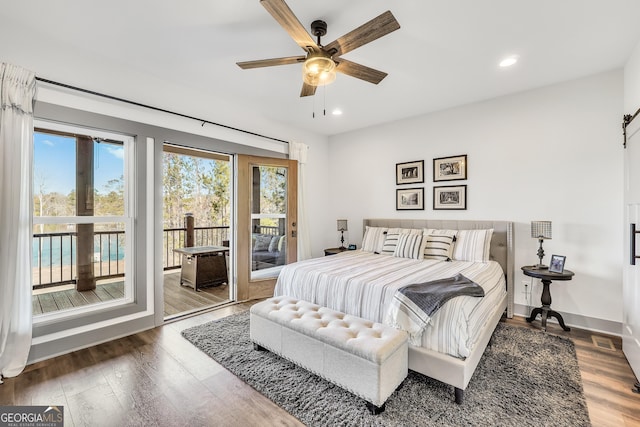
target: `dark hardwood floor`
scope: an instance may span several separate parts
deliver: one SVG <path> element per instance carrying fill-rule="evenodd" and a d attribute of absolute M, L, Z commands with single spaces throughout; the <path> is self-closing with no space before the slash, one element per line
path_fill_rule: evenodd
<path fill-rule="evenodd" d="M 161 327 L 31 365 L 18 377 L 5 379 L 5 384 L 0 385 L 0 405 L 64 405 L 66 426 L 211 426 L 301 426 L 300 422 L 220 366 L 181 337 L 180 330 L 249 309 L 251 303 L 228 306 L 167 324 Z M 557 324 L 549 324 L 548 333 L 570 337 L 575 343 L 588 406 L 593 426 L 640 426 L 640 396 L 630 391 L 635 379 L 620 349 L 620 339 L 575 329 L 564 333 Z M 529 325 L 520 317 L 506 322 L 522 327 L 539 328 L 539 321 Z M 609 340 L 613 345 L 613 349 L 602 348 Z M 594 344 L 593 336 L 603 341 L 598 345 Z"/>

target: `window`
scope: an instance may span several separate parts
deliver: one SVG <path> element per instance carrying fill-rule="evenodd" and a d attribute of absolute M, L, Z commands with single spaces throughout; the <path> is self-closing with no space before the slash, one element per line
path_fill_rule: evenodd
<path fill-rule="evenodd" d="M 132 174 L 129 169 L 133 138 L 129 136 L 51 122 L 36 122 L 34 138 L 33 187 L 33 299 L 34 319 L 56 317 L 94 310 L 98 307 L 118 305 L 133 301 L 132 269 L 133 253 Z"/>

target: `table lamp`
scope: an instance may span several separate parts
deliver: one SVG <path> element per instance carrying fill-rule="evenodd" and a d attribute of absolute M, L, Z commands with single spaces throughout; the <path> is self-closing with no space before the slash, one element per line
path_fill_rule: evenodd
<path fill-rule="evenodd" d="M 340 238 L 341 246 L 338 248 L 343 250 L 347 248 L 344 245 L 344 231 L 348 231 L 347 223 L 347 219 L 338 219 L 337 222 L 337 230 L 341 232 L 341 240 Z"/>
<path fill-rule="evenodd" d="M 531 237 L 539 239 L 539 248 L 537 252 L 537 255 L 539 259 L 539 263 L 535 267 L 538 269 L 545 269 L 548 267 L 541 263 L 544 256 L 543 244 L 543 240 L 552 238 L 552 221 L 531 221 Z"/>

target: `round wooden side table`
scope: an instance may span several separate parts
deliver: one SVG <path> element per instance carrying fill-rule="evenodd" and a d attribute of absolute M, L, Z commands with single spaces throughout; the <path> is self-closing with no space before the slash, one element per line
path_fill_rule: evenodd
<path fill-rule="evenodd" d="M 565 269 L 562 273 L 551 272 L 546 268 L 539 268 L 536 266 L 525 266 L 520 268 L 526 276 L 537 278 L 542 280 L 543 286 L 543 291 L 541 297 L 542 306 L 533 309 L 530 315 L 525 321 L 530 322 L 536 319 L 537 315 L 541 314 L 542 329 L 546 332 L 546 325 L 548 317 L 555 317 L 564 331 L 570 331 L 570 328 L 566 326 L 562 317 L 559 313 L 551 309 L 551 304 L 552 300 L 550 292 L 550 284 L 554 281 L 567 281 L 572 279 L 574 272 Z"/>

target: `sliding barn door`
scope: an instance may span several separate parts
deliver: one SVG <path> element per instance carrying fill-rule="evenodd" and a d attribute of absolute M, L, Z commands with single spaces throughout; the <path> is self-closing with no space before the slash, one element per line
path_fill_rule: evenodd
<path fill-rule="evenodd" d="M 292 160 L 242 155 L 238 155 L 237 209 L 237 292 L 238 300 L 254 299 L 272 296 L 277 278 L 282 266 L 297 261 L 297 161 Z"/>
<path fill-rule="evenodd" d="M 627 227 L 625 247 L 625 254 L 623 280 L 623 350 L 631 366 L 636 378 L 640 378 L 640 118 L 637 118 L 626 127 L 627 138 L 625 152 L 625 189 L 624 193 L 626 226 Z"/>

